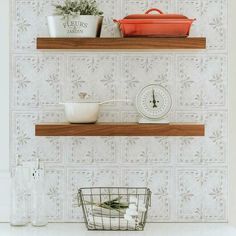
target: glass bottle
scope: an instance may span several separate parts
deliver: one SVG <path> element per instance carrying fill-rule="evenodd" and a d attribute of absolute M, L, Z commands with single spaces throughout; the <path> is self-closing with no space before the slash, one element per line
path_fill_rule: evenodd
<path fill-rule="evenodd" d="M 18 162 L 15 168 L 12 168 L 11 175 L 11 207 L 10 222 L 12 226 L 23 226 L 29 223 L 29 216 L 28 207 L 29 209 L 28 202 L 28 195 L 27 191 L 28 183 L 27 174 L 27 169 L 22 166 L 18 160 Z"/>
<path fill-rule="evenodd" d="M 42 164 L 41 164 L 39 159 L 37 159 L 37 163 L 32 175 L 32 189 L 31 196 L 32 206 L 31 210 L 32 210 L 31 220 L 31 224 L 34 226 L 44 226 L 48 224 L 48 221 L 46 209 L 46 202 L 45 185 L 44 172 L 44 168 L 42 168 Z"/>

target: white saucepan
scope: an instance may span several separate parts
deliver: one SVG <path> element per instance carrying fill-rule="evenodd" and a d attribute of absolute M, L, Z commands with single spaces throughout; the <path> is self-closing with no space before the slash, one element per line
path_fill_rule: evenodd
<path fill-rule="evenodd" d="M 66 103 L 60 103 L 64 105 L 65 109 L 65 115 L 68 122 L 73 123 L 95 123 L 98 119 L 99 112 L 100 108 L 100 105 L 113 102 L 127 102 L 127 100 L 126 100 L 120 99 L 122 100 L 110 100 L 102 102 L 86 102 Z"/>

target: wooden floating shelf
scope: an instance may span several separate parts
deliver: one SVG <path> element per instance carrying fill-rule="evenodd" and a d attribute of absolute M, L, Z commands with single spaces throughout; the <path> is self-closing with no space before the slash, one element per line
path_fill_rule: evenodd
<path fill-rule="evenodd" d="M 205 126 L 202 124 L 179 124 L 175 123 L 165 124 L 149 124 L 127 123 L 107 123 L 85 124 L 78 124 L 60 123 L 55 124 L 40 124 L 36 125 L 35 130 L 35 135 L 38 136 L 205 136 Z"/>
<path fill-rule="evenodd" d="M 37 38 L 37 49 L 206 49 L 206 38 L 201 37 L 177 38 L 149 38 L 144 38 Z"/>

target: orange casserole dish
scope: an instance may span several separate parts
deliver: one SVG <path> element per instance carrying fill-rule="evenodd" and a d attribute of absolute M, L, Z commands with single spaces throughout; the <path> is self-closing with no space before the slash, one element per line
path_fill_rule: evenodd
<path fill-rule="evenodd" d="M 174 14 L 165 14 L 158 9 L 152 9 L 148 10 L 145 14 L 141 14 L 129 15 L 123 19 L 119 20 L 113 20 L 118 23 L 123 37 L 188 37 L 190 30 L 192 24 L 195 19 L 190 19 L 184 15 Z M 155 11 L 160 14 L 148 14 Z"/>

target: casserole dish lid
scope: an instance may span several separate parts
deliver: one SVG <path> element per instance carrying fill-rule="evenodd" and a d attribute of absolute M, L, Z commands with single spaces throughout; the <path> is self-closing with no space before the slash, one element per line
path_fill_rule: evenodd
<path fill-rule="evenodd" d="M 151 8 L 153 9 L 150 9 L 143 14 L 132 14 L 125 17 L 124 19 L 187 19 L 189 18 L 185 16 L 180 14 L 165 14 L 160 10 L 155 8 Z M 155 12 L 160 14 L 148 14 L 152 12 Z"/>

